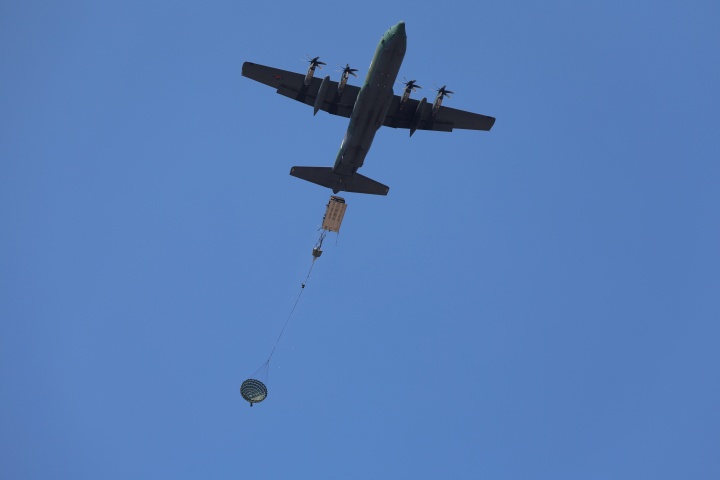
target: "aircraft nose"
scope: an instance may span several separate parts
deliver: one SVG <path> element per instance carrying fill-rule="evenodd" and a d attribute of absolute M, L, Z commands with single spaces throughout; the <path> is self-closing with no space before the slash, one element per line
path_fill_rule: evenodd
<path fill-rule="evenodd" d="M 395 27 L 396 33 L 406 34 L 405 33 L 405 23 L 404 21 L 400 21 Z"/>

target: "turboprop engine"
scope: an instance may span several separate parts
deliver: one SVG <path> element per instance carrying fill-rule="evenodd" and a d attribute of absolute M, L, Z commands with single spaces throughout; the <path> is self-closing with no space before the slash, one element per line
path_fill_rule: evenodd
<path fill-rule="evenodd" d="M 447 96 L 449 98 L 454 92 L 447 90 L 445 85 L 437 90 L 438 94 L 433 105 L 432 110 L 432 114 L 434 117 L 442 104 L 443 98 Z"/>
<path fill-rule="evenodd" d="M 404 82 L 405 88 L 401 100 L 399 108 L 402 110 L 405 104 L 409 98 L 412 92 L 416 91 L 416 89 L 422 89 L 422 87 L 416 84 L 416 80 L 412 80 Z"/>
<path fill-rule="evenodd" d="M 319 57 L 315 57 L 311 59 L 308 57 L 310 59 L 306 60 L 310 63 L 304 82 L 304 86 L 309 86 L 314 74 L 316 68 L 322 69 L 322 65 L 326 65 L 326 63 L 319 61 Z"/>
<path fill-rule="evenodd" d="M 338 85 L 338 94 L 342 93 L 348 80 L 350 75 L 351 75 L 357 78 L 359 76 L 355 73 L 359 70 L 350 68 L 348 63 L 345 68 L 344 66 L 343 70 L 337 70 L 342 72 L 340 81 Z"/>

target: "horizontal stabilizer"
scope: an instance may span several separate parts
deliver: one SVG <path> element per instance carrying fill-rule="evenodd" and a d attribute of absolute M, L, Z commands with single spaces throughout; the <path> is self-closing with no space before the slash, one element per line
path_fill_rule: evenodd
<path fill-rule="evenodd" d="M 341 191 L 379 195 L 387 195 L 389 191 L 389 187 L 369 178 L 357 173 L 351 176 L 345 176 L 334 173 L 331 167 L 312 167 L 296 166 L 291 168 L 290 175 L 332 189 L 335 194 Z"/>

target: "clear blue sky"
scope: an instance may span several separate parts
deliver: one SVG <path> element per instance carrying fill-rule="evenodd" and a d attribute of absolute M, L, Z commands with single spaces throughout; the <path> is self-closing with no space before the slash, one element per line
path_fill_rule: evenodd
<path fill-rule="evenodd" d="M 369 2 L 4 2 L 0 8 L 0 475 L 6 479 L 255 478 L 720 479 L 720 87 L 720 5 L 717 1 Z M 333 234 L 272 361 L 267 401 L 250 409 L 239 395 L 239 384 L 265 360 L 303 280 L 329 191 L 287 175 L 292 165 L 332 165 L 348 120 L 318 113 L 240 75 L 243 60 L 304 72 L 306 52 L 334 65 L 349 63 L 364 76 L 380 35 L 399 20 L 407 21 L 408 48 L 401 73 L 427 88 L 445 84 L 456 93 L 447 105 L 498 117 L 492 132 L 433 133 L 381 129 L 361 172 L 392 187 L 388 197 L 346 194 L 349 206 L 337 245 Z"/>

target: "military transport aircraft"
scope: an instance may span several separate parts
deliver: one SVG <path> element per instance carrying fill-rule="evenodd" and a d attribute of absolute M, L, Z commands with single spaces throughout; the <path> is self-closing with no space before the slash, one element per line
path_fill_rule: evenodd
<path fill-rule="evenodd" d="M 247 62 L 243 64 L 242 75 L 275 88 L 278 93 L 314 107 L 314 115 L 320 110 L 351 119 L 333 167 L 315 167 L 295 166 L 291 168 L 290 175 L 333 189 L 334 194 L 340 191 L 382 195 L 387 195 L 390 188 L 356 172 L 363 164 L 376 132 L 383 125 L 394 128 L 408 128 L 411 136 L 417 129 L 450 132 L 453 128 L 490 131 L 495 122 L 495 118 L 441 106 L 443 99 L 453 93 L 444 86 L 440 88 L 433 104 L 429 106 L 425 97 L 419 101 L 409 98 L 411 92 L 420 87 L 413 80 L 406 83 L 402 97 L 394 95 L 393 87 L 406 51 L 407 39 L 404 22 L 400 21 L 384 33 L 378 45 L 362 87 L 347 84 L 350 75 L 357 76 L 348 64 L 342 71 L 340 82 L 331 81 L 329 75 L 321 80 L 314 77 L 315 69 L 326 65 L 316 57 L 308 60 L 310 65 L 306 75 Z"/>

